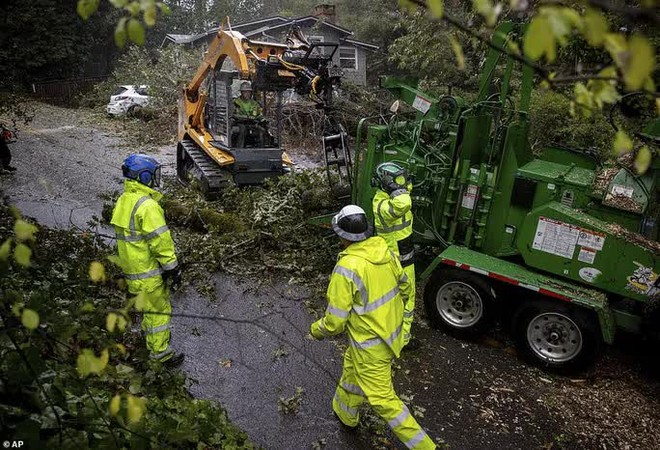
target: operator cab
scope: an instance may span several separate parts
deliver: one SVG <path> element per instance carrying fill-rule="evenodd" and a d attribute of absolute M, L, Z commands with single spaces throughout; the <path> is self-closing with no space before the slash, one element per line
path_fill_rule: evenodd
<path fill-rule="evenodd" d="M 216 142 L 223 146 L 222 150 L 231 149 L 239 149 L 280 148 L 281 129 L 278 125 L 281 121 L 281 92 L 258 90 L 250 80 L 241 80 L 237 71 L 221 70 L 210 80 L 209 95 L 206 105 L 205 118 L 205 126 L 213 135 Z"/>
<path fill-rule="evenodd" d="M 215 147 L 234 156 L 236 163 L 234 170 L 234 179 L 236 184 L 260 184 L 267 178 L 283 174 L 285 170 L 282 160 L 281 135 L 281 115 L 282 91 L 270 91 L 248 80 L 242 80 L 228 58 L 220 70 L 213 72 L 208 81 L 208 98 L 205 106 L 204 123 L 206 129 L 212 134 L 214 139 L 211 144 Z M 245 94 L 241 94 L 241 86 L 249 86 L 249 90 Z M 252 108 L 241 108 L 241 104 L 252 104 Z"/>

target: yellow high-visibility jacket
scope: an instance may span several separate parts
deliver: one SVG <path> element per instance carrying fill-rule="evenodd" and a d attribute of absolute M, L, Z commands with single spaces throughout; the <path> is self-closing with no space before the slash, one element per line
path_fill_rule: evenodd
<path fill-rule="evenodd" d="M 375 236 L 352 244 L 339 254 L 338 261 L 332 273 L 327 291 L 328 305 L 324 317 L 312 324 L 311 333 L 316 339 L 339 334 L 346 330 L 350 343 L 357 351 L 364 351 L 376 356 L 388 355 L 387 346 L 398 358 L 403 344 L 402 324 L 403 320 L 403 306 L 410 291 L 410 284 L 397 257 L 388 247 L 387 243 L 380 236 Z"/>
<path fill-rule="evenodd" d="M 411 252 L 413 248 L 411 242 L 407 244 L 405 249 L 400 248 L 403 241 L 413 234 L 413 225 L 412 202 L 410 194 L 411 187 L 409 184 L 409 189 L 398 189 L 389 194 L 380 189 L 376 193 L 373 199 L 372 204 L 374 215 L 376 233 L 387 241 L 388 245 L 396 254 L 401 256 L 401 260 L 404 265 L 407 260 L 406 255 Z M 409 258 L 412 259 L 412 253 Z"/>
<path fill-rule="evenodd" d="M 157 288 L 163 283 L 161 275 L 163 271 L 175 268 L 178 264 L 173 240 L 166 224 L 163 210 L 157 202 L 162 198 L 162 194 L 134 180 L 128 179 L 125 183 L 124 193 L 118 199 L 112 214 L 111 224 L 115 226 L 117 245 L 120 260 L 130 292 L 136 294 L 142 291 L 151 292 Z"/>
<path fill-rule="evenodd" d="M 234 100 L 235 110 L 234 114 L 239 117 L 247 117 L 251 118 L 256 117 L 260 117 L 262 113 L 261 107 L 257 101 L 253 99 L 244 100 L 242 97 L 239 97 Z"/>

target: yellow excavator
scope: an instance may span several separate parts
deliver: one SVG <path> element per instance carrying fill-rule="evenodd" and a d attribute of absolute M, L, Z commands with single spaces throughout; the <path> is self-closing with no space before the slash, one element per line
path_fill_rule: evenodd
<path fill-rule="evenodd" d="M 333 87 L 339 84 L 342 73 L 340 68 L 332 65 L 332 58 L 339 44 L 323 43 L 309 43 L 299 29 L 292 29 L 284 44 L 250 40 L 230 27 L 227 22 L 218 32 L 210 44 L 203 61 L 191 81 L 185 86 L 180 94 L 177 157 L 177 177 L 186 185 L 196 180 L 204 196 L 215 197 L 226 187 L 232 185 L 253 185 L 263 183 L 267 178 L 283 174 L 292 163 L 281 146 L 283 92 L 293 89 L 296 93 L 310 97 L 325 111 L 329 109 Z M 326 113 L 326 125 L 322 142 L 326 157 L 338 172 L 347 175 L 351 164 L 344 129 Z M 247 80 L 264 110 L 264 117 L 274 117 L 274 124 L 263 118 L 240 117 L 236 109 L 235 94 Z"/>

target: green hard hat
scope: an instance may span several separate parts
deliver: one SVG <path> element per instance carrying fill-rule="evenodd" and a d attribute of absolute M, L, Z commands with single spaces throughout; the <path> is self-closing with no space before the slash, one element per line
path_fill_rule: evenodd
<path fill-rule="evenodd" d="M 407 181 L 407 174 L 405 168 L 404 168 L 397 164 L 392 162 L 385 162 L 378 165 L 375 170 L 374 179 L 376 186 L 383 188 L 393 182 L 401 186 L 405 186 Z"/>

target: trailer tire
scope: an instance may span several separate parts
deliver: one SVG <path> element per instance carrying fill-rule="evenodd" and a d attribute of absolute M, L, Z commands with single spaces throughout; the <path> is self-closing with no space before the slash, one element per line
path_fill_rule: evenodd
<path fill-rule="evenodd" d="M 520 305 L 514 316 L 514 336 L 521 356 L 530 362 L 543 368 L 561 372 L 572 372 L 586 368 L 594 361 L 600 350 L 602 340 L 597 320 L 590 312 L 573 306 L 545 299 L 539 299 Z"/>
<path fill-rule="evenodd" d="M 458 269 L 443 269 L 435 272 L 425 287 L 424 292 L 424 300 L 426 311 L 432 325 L 436 328 L 444 330 L 457 337 L 473 337 L 480 334 L 490 325 L 494 300 L 495 300 L 494 292 L 488 283 L 481 277 L 473 273 Z"/>

